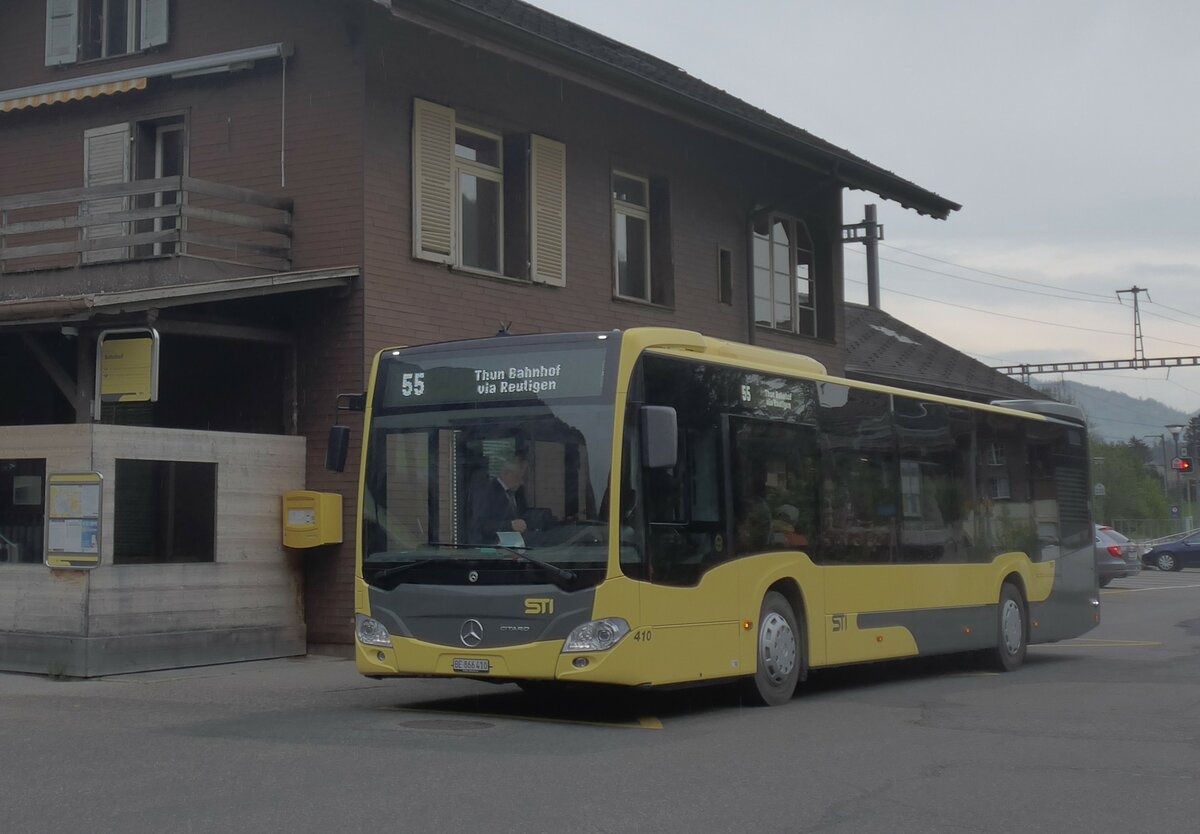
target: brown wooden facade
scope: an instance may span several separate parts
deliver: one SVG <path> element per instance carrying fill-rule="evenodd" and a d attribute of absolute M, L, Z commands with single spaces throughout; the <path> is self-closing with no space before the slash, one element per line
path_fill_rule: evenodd
<path fill-rule="evenodd" d="M 555 19 L 526 7 L 526 19 L 503 19 L 485 2 L 414 0 L 168 0 L 166 42 L 123 56 L 46 66 L 48 6 L 63 0 L 9 0 L 0 11 L 0 88 L 0 184 L 0 390 L 17 394 L 0 405 L 0 427 L 89 421 L 96 332 L 152 324 L 163 334 L 162 399 L 150 408 L 108 407 L 101 420 L 183 429 L 302 435 L 308 439 L 305 487 L 344 495 L 346 543 L 303 555 L 303 616 L 309 642 L 349 642 L 352 618 L 354 451 L 344 476 L 323 470 L 324 445 L 337 393 L 363 390 L 372 353 L 386 346 L 492 335 L 504 323 L 517 333 L 666 324 L 811 355 L 836 372 L 844 370 L 841 192 L 860 183 L 840 172 L 839 152 L 849 167 L 870 165 L 816 140 L 816 148 L 776 130 L 767 114 L 749 117 L 705 86 L 699 95 L 630 69 L 652 58 L 614 44 L 618 57 L 606 62 L 566 41 L 599 37 L 580 29 L 558 40 L 546 34 Z M 418 101 L 452 111 L 455 122 L 514 143 L 533 135 L 565 149 L 565 267 L 561 286 L 532 280 L 520 265 L 491 276 L 414 256 L 413 121 Z M 803 222 L 811 238 L 815 338 L 761 326 L 753 322 L 753 223 L 773 213 Z M 614 172 L 628 172 L 652 184 L 656 208 L 652 268 L 665 285 L 651 301 L 617 297 L 614 275 Z M 142 195 L 89 184 L 84 152 L 88 130 L 131 124 L 131 181 L 141 181 Z M 77 220 L 104 198 L 127 245 L 96 259 Z M 158 178 L 144 148 L 163 125 L 183 126 L 182 169 Z M 882 192 L 937 217 L 956 207 L 876 168 L 869 171 Z M 182 70 L 133 78 L 130 89 L 98 89 L 97 76 L 174 63 Z M 12 93 L 73 81 L 67 100 L 33 106 Z M 258 48 L 268 55 L 239 61 L 186 63 Z M 528 248 L 528 229 L 516 224 L 505 243 Z M 56 218 L 76 218 L 60 228 L 41 226 Z M 519 194 L 509 214 L 526 211 Z M 525 176 L 517 163 L 504 176 Z"/>

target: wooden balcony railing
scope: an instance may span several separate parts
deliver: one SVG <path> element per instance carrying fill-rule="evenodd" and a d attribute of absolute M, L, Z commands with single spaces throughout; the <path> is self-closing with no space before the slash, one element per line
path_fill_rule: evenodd
<path fill-rule="evenodd" d="M 180 175 L 118 184 L 0 197 L 0 272 L 21 272 L 154 257 L 183 257 L 202 258 L 279 271 L 290 270 L 293 201 L 242 188 Z"/>

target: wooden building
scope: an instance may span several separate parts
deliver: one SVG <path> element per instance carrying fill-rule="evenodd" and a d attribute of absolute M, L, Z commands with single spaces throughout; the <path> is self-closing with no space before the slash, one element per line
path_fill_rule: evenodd
<path fill-rule="evenodd" d="M 664 324 L 813 355 L 837 373 L 845 369 L 841 196 L 846 188 L 866 190 L 938 219 L 959 206 L 636 50 L 515 0 L 8 0 L 0 8 L 0 566 L 0 668 L 82 675 L 301 653 L 307 643 L 351 640 L 354 476 L 323 471 L 324 447 L 337 393 L 362 390 L 372 354 L 383 346 L 492 335 L 503 322 L 515 333 Z M 47 483 L 59 473 L 101 475 L 93 570 L 47 567 Z M 122 402 L 97 390 L 97 344 L 151 332 L 160 339 L 156 401 Z M 344 543 L 300 550 L 281 546 L 280 496 L 293 488 L 340 493 L 346 518 Z"/>

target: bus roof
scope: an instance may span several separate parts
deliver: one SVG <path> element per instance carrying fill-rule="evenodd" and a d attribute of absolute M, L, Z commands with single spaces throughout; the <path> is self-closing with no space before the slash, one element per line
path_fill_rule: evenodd
<path fill-rule="evenodd" d="M 1084 414 L 1077 406 L 1046 400 L 997 400 L 988 404 L 895 386 L 831 376 L 825 365 L 810 356 L 786 351 L 706 336 L 694 330 L 665 327 L 634 327 L 626 330 L 559 332 L 495 336 L 386 349 L 379 354 L 402 350 L 464 349 L 472 343 L 497 343 L 505 340 L 557 342 L 617 335 L 621 340 L 623 354 L 631 359 L 647 350 L 683 356 L 691 354 L 721 363 L 753 368 L 757 370 L 830 382 L 856 388 L 906 396 L 918 394 L 931 401 L 1042 420 L 1050 419 L 1085 424 Z"/>

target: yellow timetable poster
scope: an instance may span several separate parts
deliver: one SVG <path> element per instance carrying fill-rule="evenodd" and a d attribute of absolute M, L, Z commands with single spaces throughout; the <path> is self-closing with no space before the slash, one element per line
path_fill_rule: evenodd
<path fill-rule="evenodd" d="M 47 502 L 45 564 L 53 568 L 94 568 L 100 563 L 102 491 L 102 476 L 97 472 L 50 474 L 47 481 Z"/>

